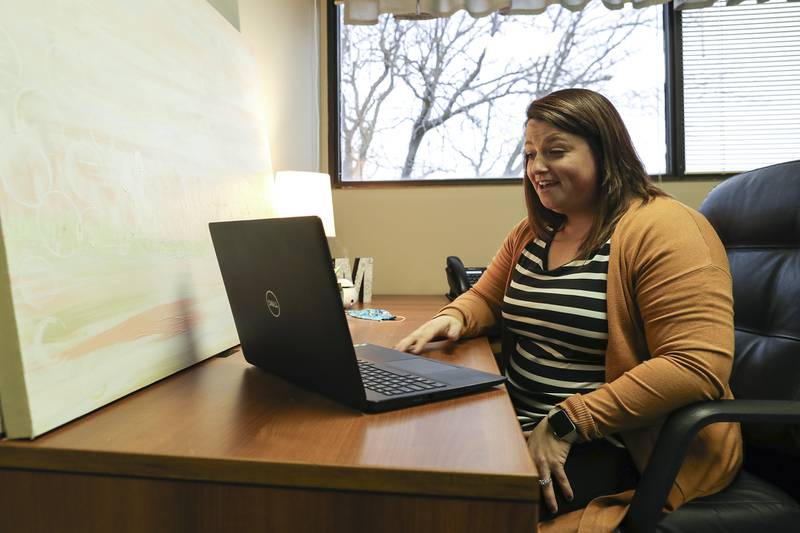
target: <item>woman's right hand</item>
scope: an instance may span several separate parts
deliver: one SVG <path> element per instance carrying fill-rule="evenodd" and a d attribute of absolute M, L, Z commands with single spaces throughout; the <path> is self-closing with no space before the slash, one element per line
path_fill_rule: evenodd
<path fill-rule="evenodd" d="M 425 345 L 433 339 L 444 337 L 452 341 L 459 340 L 463 327 L 462 323 L 452 316 L 442 315 L 432 319 L 421 326 L 409 335 L 401 340 L 395 345 L 395 349 L 402 351 L 408 351 L 417 354 L 421 353 Z"/>

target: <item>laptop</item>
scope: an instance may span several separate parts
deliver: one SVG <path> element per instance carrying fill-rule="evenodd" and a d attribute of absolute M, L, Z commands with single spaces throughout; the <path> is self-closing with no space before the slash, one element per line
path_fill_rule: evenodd
<path fill-rule="evenodd" d="M 353 345 L 321 220 L 316 216 L 209 223 L 211 236 L 245 359 L 252 365 L 361 411 L 378 412 L 439 400 L 498 385 L 505 381 L 505 377 L 445 363 L 372 344 Z"/>

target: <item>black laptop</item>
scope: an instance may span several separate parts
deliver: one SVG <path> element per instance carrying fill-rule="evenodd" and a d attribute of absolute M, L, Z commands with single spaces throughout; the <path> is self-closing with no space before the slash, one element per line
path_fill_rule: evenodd
<path fill-rule="evenodd" d="M 321 221 L 317 216 L 209 223 L 211 235 L 244 356 L 253 365 L 362 411 L 373 412 L 394 409 L 459 395 L 503 383 L 505 377 L 457 366 L 370 344 L 353 345 L 332 266 L 332 261 Z"/>

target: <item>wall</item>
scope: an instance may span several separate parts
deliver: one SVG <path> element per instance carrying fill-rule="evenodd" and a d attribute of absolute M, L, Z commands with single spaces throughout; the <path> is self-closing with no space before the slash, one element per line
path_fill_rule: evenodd
<path fill-rule="evenodd" d="M 468 265 L 485 265 L 495 253 L 508 229 L 524 216 L 521 187 L 517 185 L 479 185 L 475 186 L 428 186 L 396 188 L 336 189 L 333 194 L 337 234 L 330 242 L 334 256 L 371 256 L 375 258 L 375 294 L 443 294 L 447 290 L 444 272 L 444 257 L 458 254 Z M 275 169 L 316 170 L 316 154 L 311 153 L 315 141 L 323 147 L 320 168 L 327 171 L 326 75 L 323 60 L 320 75 L 306 66 L 314 63 L 315 18 L 313 0 L 299 0 L 295 2 L 240 0 L 241 27 L 245 39 L 253 43 L 265 77 L 265 93 L 270 122 L 273 165 Z M 678 199 L 696 208 L 716 182 L 697 182 L 665 183 L 664 188 Z M 319 131 L 309 100 L 319 97 L 323 119 Z M 325 12 L 320 14 L 320 43 L 325 43 Z"/>
<path fill-rule="evenodd" d="M 525 216 L 522 185 L 477 185 L 460 187 L 442 186 L 369 189 L 338 189 L 333 193 L 337 231 L 333 251 L 349 257 L 370 256 L 375 257 L 375 294 L 443 294 L 448 291 L 444 271 L 445 256 L 458 254 L 468 266 L 484 266 L 491 260 L 509 229 Z M 665 190 L 686 204 L 696 208 L 716 182 L 669 182 L 663 185 Z"/>
<path fill-rule="evenodd" d="M 318 169 L 318 89 L 317 50 L 315 35 L 315 0 L 239 0 L 240 27 L 242 35 L 251 48 L 259 66 L 264 105 L 266 109 L 273 169 L 277 172 L 283 170 L 297 170 L 314 171 Z"/>

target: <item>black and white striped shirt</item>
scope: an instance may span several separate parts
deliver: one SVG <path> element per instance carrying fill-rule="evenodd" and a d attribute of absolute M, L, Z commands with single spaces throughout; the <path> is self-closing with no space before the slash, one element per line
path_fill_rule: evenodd
<path fill-rule="evenodd" d="M 550 242 L 534 239 L 523 251 L 512 275 L 511 283 L 504 297 L 502 311 L 505 325 L 515 336 L 515 347 L 509 355 L 506 371 L 509 392 L 523 430 L 529 430 L 556 405 L 575 393 L 587 393 L 601 386 L 605 381 L 604 363 L 608 334 L 606 307 L 607 272 L 611 241 L 607 241 L 590 259 L 573 261 L 552 270 L 547 270 L 547 259 Z"/>

